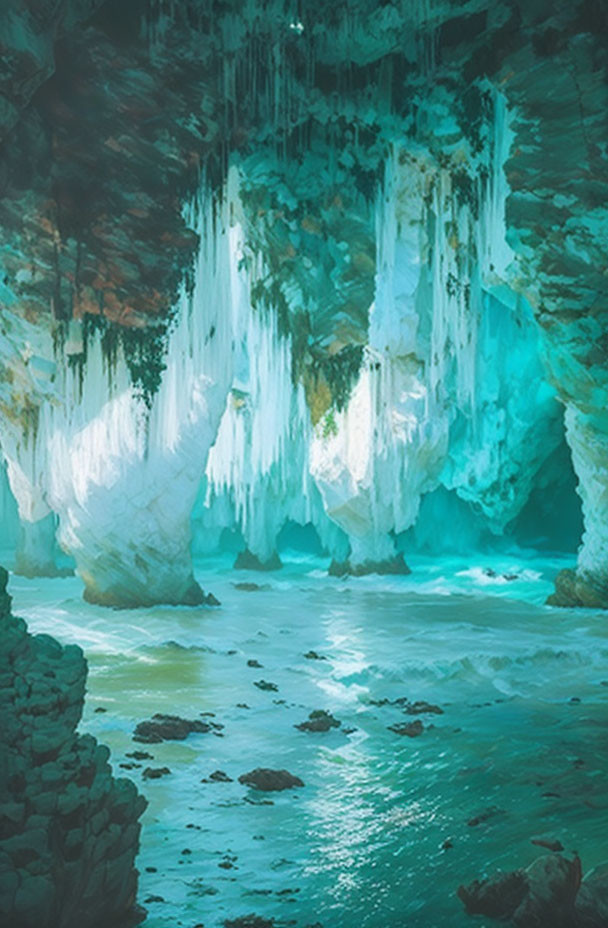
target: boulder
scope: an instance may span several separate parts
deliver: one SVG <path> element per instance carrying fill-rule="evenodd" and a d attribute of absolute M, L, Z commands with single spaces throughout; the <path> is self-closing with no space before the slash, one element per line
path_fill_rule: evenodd
<path fill-rule="evenodd" d="M 305 783 L 298 777 L 293 775 L 284 769 L 257 768 L 247 773 L 242 775 L 238 779 L 241 784 L 247 785 L 262 791 L 280 791 L 297 787 L 303 787 Z"/>

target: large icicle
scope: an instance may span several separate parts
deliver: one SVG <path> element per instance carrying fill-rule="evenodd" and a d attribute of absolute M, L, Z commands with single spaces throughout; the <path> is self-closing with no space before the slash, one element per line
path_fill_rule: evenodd
<path fill-rule="evenodd" d="M 85 596 L 92 601 L 115 606 L 133 606 L 157 602 L 198 604 L 204 596 L 193 578 L 190 555 L 190 515 L 205 458 L 215 437 L 232 377 L 233 335 L 239 302 L 238 231 L 229 224 L 231 192 L 216 211 L 205 197 L 191 208 L 191 219 L 201 238 L 192 294 L 183 287 L 177 308 L 175 328 L 171 333 L 162 383 L 149 411 L 130 385 L 126 365 L 120 353 L 112 370 L 108 372 L 99 341 L 91 343 L 82 377 L 69 367 L 61 370 L 63 403 L 42 409 L 36 445 L 46 455 L 45 470 L 48 475 L 47 499 L 60 517 L 59 542 L 75 558 L 78 572 L 85 582 Z"/>
<path fill-rule="evenodd" d="M 292 350 L 289 338 L 278 334 L 276 314 L 270 308 L 256 309 L 243 318 L 233 384 L 215 443 L 209 455 L 206 472 L 206 506 L 200 514 L 200 532 L 206 533 L 217 518 L 228 526 L 240 529 L 252 558 L 240 559 L 240 563 L 278 566 L 276 539 L 284 523 L 289 520 L 303 524 L 313 521 L 323 541 L 335 542 L 331 524 L 324 514 L 316 488 L 308 473 L 308 447 L 311 432 L 310 417 L 302 386 L 293 384 L 291 365 Z"/>
<path fill-rule="evenodd" d="M 504 103 L 498 94 L 495 103 L 495 144 L 480 155 L 480 164 L 466 162 L 464 152 L 454 152 L 449 163 L 440 167 L 429 152 L 395 148 L 386 166 L 385 187 L 378 202 L 376 299 L 371 309 L 366 361 L 346 409 L 335 417 L 336 428 L 317 427 L 311 449 L 311 468 L 330 517 L 347 532 L 351 546 L 351 567 L 359 571 L 395 557 L 393 534 L 402 532 L 416 521 L 421 495 L 442 484 L 482 508 L 492 530 L 500 533 L 524 506 L 539 468 L 561 440 L 561 413 L 540 361 L 540 343 L 529 307 L 509 289 L 502 278 L 510 253 L 504 239 L 505 182 L 502 166 L 510 140 Z"/>

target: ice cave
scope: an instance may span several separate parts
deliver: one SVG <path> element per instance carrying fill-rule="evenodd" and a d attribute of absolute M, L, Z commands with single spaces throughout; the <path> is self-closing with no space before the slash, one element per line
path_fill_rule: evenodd
<path fill-rule="evenodd" d="M 453 928 L 608 928 L 608 0 L 1 0 L 0 32 L 0 928 Z"/>

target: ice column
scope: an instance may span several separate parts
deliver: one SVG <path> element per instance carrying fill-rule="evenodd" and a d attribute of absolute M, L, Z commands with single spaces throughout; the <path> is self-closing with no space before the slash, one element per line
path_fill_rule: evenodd
<path fill-rule="evenodd" d="M 241 300 L 238 228 L 230 225 L 231 189 L 214 210 L 207 196 L 191 206 L 190 220 L 201 236 L 192 292 L 182 289 L 169 342 L 163 379 L 149 411 L 130 384 L 126 365 L 121 355 L 109 371 L 98 340 L 90 345 L 82 380 L 70 368 L 62 371 L 64 404 L 42 410 L 38 442 L 47 450 L 48 499 L 60 518 L 59 543 L 75 558 L 77 569 L 85 584 L 85 598 L 101 604 L 124 607 L 157 603 L 194 604 L 203 601 L 203 593 L 193 577 L 190 553 L 190 516 L 207 453 L 215 438 L 232 378 L 233 334 Z"/>

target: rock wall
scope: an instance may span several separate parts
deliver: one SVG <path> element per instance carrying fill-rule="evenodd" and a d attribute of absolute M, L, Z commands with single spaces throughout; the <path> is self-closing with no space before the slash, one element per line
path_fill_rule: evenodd
<path fill-rule="evenodd" d="M 0 924 L 16 928 L 118 928 L 139 923 L 135 906 L 137 875 L 134 864 L 139 842 L 139 819 L 147 803 L 130 780 L 113 778 L 109 762 L 109 750 L 90 736 L 75 732 L 82 714 L 87 668 L 81 650 L 75 646 L 64 647 L 47 635 L 31 636 L 24 621 L 11 615 L 11 599 L 6 592 L 7 572 L 0 567 Z"/>

